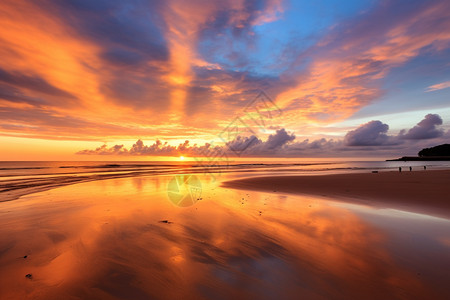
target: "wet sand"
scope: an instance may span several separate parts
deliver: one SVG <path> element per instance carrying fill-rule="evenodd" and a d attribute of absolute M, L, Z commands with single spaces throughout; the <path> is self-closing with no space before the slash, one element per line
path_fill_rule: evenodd
<path fill-rule="evenodd" d="M 168 197 L 168 189 L 172 176 L 130 177 L 79 183 L 23 196 L 18 199 L 0 203 L 0 299 L 252 299 L 448 299 L 450 291 L 447 281 L 450 276 L 450 220 L 381 210 L 366 206 L 344 206 L 337 202 L 310 195 L 304 196 L 223 188 L 209 176 L 197 175 L 203 189 L 199 200 L 191 206 L 177 207 Z M 226 181 L 236 179 L 236 175 L 226 174 L 221 178 Z"/>
<path fill-rule="evenodd" d="M 226 187 L 274 192 L 284 192 L 288 193 L 316 195 L 354 203 L 363 204 L 383 208 L 395 208 L 408 211 L 424 213 L 450 218 L 450 170 L 433 170 L 431 171 L 415 171 L 368 173 L 362 173 L 313 176 L 278 176 L 249 178 L 226 182 L 222 185 Z"/>

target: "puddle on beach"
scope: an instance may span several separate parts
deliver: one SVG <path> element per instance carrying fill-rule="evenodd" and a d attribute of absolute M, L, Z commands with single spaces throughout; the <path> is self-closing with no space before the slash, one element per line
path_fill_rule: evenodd
<path fill-rule="evenodd" d="M 173 176 L 139 177 L 97 181 L 72 185 L 25 196 L 17 200 L 0 203 L 0 299 L 265 299 L 414 298 L 443 299 L 450 296 L 450 288 L 447 282 L 450 277 L 450 220 L 387 209 L 376 209 L 364 206 L 330 201 L 316 197 L 224 189 L 210 176 L 196 175 L 201 183 L 201 195 L 198 188 L 191 194 L 194 205 L 182 207 L 175 205 L 180 200 L 167 192 Z M 220 179 L 234 179 L 231 174 Z M 180 193 L 193 191 L 188 187 Z"/>

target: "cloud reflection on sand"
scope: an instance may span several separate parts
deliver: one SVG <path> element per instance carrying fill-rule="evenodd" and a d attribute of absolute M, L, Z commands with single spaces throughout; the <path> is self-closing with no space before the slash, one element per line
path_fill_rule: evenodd
<path fill-rule="evenodd" d="M 429 259 L 430 266 L 435 265 L 439 257 L 448 263 L 448 256 L 442 254 L 443 240 L 450 238 L 443 229 L 436 238 L 428 231 L 430 248 L 415 248 L 392 240 L 393 233 L 404 239 L 409 237 L 386 223 L 379 227 L 374 220 L 351 210 L 317 198 L 279 195 L 223 189 L 206 177 L 201 177 L 203 186 L 203 200 L 188 208 L 175 207 L 168 199 L 166 188 L 171 176 L 116 179 L 78 184 L 26 196 L 18 200 L 2 203 L 0 225 L 0 298 L 43 299 L 73 298 L 90 299 L 150 298 L 165 299 L 276 299 L 366 297 L 379 298 L 385 295 L 401 298 L 431 296 L 448 292 L 442 282 L 430 282 L 426 280 L 447 272 L 434 270 L 434 274 L 417 274 L 416 270 L 426 264 L 428 260 L 418 260 L 421 265 L 413 264 L 417 254 L 431 255 L 426 249 L 438 250 L 435 260 Z M 450 228 L 448 222 L 433 225 L 442 229 Z M 27 273 L 32 273 L 33 279 L 24 278 Z M 399 220 L 404 227 L 411 224 Z"/>

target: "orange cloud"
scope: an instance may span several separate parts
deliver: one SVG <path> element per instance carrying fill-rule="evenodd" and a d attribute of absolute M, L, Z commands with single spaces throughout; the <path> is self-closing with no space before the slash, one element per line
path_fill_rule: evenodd
<path fill-rule="evenodd" d="M 446 81 L 441 83 L 429 86 L 426 90 L 426 92 L 430 92 L 439 90 L 449 88 L 450 86 L 450 81 Z"/>
<path fill-rule="evenodd" d="M 153 137 L 160 132 L 166 136 L 178 136 L 182 127 L 184 133 L 195 132 L 204 136 L 209 130 L 202 130 L 202 122 L 188 125 L 183 124 L 189 104 L 186 99 L 192 92 L 193 68 L 198 67 L 211 70 L 220 70 L 220 64 L 205 61 L 197 52 L 198 35 L 205 26 L 214 21 L 215 15 L 222 10 L 232 9 L 233 15 L 230 19 L 230 26 L 240 26 L 245 23 L 266 22 L 274 19 L 273 14 L 280 10 L 278 1 L 268 2 L 267 11 L 261 10 L 250 20 L 250 13 L 245 11 L 244 0 L 223 2 L 190 1 L 192 2 L 172 1 L 157 7 L 146 7 L 144 11 L 130 10 L 129 23 L 123 23 L 115 14 L 120 12 L 112 1 L 107 14 L 93 14 L 81 3 L 49 3 L 42 5 L 27 1 L 3 1 L 0 5 L 0 56 L 0 112 L 1 118 L 0 129 L 3 135 L 24 136 L 54 139 L 106 139 L 146 137 Z M 154 9 L 157 16 L 153 25 L 141 24 Z M 206 127 L 214 127 L 214 117 L 204 121 Z M 140 31 L 143 25 L 154 31 L 149 33 Z M 154 41 L 159 32 L 162 40 L 158 44 Z M 230 81 L 228 90 L 234 89 L 235 84 Z M 168 57 L 165 58 L 164 47 L 167 47 Z M 104 10 L 99 3 L 92 5 Z M 134 18 L 140 20 L 129 26 Z"/>
<path fill-rule="evenodd" d="M 433 51 L 439 51 L 447 48 L 450 42 L 450 19 L 446 17 L 448 10 L 448 5 L 444 3 L 439 3 L 415 10 L 413 15 L 398 15 L 392 27 L 380 23 L 387 13 L 383 10 L 391 8 L 382 7 L 362 20 L 335 28 L 330 35 L 321 41 L 311 52 L 313 59 L 306 74 L 299 75 L 295 86 L 280 93 L 276 99 L 277 103 L 285 109 L 293 126 L 302 122 L 309 123 L 313 122 L 326 123 L 335 122 L 349 117 L 362 107 L 372 102 L 383 93 L 378 80 L 384 77 L 394 68 L 417 56 L 421 50 L 428 46 Z"/>
<path fill-rule="evenodd" d="M 435 51 L 446 49 L 450 38 L 446 4 L 438 3 L 404 14 L 387 24 L 378 24 L 380 18 L 390 7 L 379 6 L 378 11 L 367 13 L 364 18 L 337 26 L 315 46 L 298 56 L 292 68 L 279 75 L 255 74 L 245 68 L 246 61 L 234 52 L 246 52 L 241 49 L 215 53 L 244 66 L 235 68 L 201 51 L 202 42 L 218 43 L 215 47 L 233 47 L 236 39 L 251 53 L 255 36 L 254 27 L 277 19 L 283 11 L 282 2 L 278 0 L 263 1 L 251 4 L 243 0 L 231 0 L 219 2 L 203 1 L 178 1 L 150 2 L 138 7 L 131 5 L 125 9 L 122 2 L 113 0 L 104 3 L 47 1 L 43 6 L 31 1 L 3 1 L 0 5 L 0 135 L 67 140 L 96 140 L 177 139 L 191 135 L 210 140 L 228 124 L 231 115 L 237 115 L 257 94 L 256 90 L 264 88 L 284 111 L 281 127 L 313 131 L 322 124 L 344 119 L 383 94 L 379 82 L 389 71 L 415 57 L 425 48 Z M 298 71 L 298 64 L 307 56 L 312 60 L 306 71 Z"/>

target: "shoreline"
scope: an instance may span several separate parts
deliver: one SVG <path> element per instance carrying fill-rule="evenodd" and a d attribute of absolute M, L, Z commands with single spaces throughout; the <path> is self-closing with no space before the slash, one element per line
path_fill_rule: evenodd
<path fill-rule="evenodd" d="M 118 171 L 98 172 L 94 173 L 90 172 L 77 173 L 61 174 L 56 173 L 45 177 L 41 177 L 42 174 L 34 174 L 26 178 L 16 179 L 15 178 L 2 180 L 0 182 L 0 203 L 8 201 L 16 200 L 23 196 L 44 191 L 50 190 L 61 187 L 82 183 L 105 180 L 116 179 L 141 177 L 148 176 L 175 175 L 179 173 L 179 170 L 172 170 L 164 171 L 152 170 L 142 171 L 133 170 L 129 171 Z M 200 169 L 192 170 L 188 173 L 198 174 L 196 173 L 205 173 L 204 169 L 198 168 Z"/>
<path fill-rule="evenodd" d="M 309 195 L 325 197 L 340 201 L 373 206 L 379 208 L 390 208 L 422 213 L 450 219 L 450 170 L 429 170 L 427 171 L 412 171 L 396 172 L 392 171 L 375 173 L 364 173 L 321 175 L 278 176 L 262 177 L 253 177 L 223 182 L 221 187 L 237 189 L 287 193 L 301 195 Z"/>

